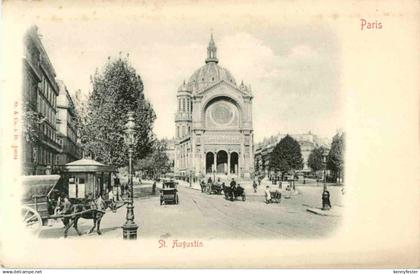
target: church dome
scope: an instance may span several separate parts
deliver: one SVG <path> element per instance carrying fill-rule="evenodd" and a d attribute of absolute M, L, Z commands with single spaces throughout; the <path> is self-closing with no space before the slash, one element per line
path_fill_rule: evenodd
<path fill-rule="evenodd" d="M 200 91 L 223 80 L 235 86 L 236 86 L 236 81 L 230 72 L 226 69 L 218 65 L 217 52 L 217 47 L 216 47 L 213 39 L 213 35 L 211 35 L 210 43 L 207 49 L 207 59 L 205 60 L 206 64 L 195 71 L 189 79 L 187 85 L 187 89 L 196 92 Z"/>

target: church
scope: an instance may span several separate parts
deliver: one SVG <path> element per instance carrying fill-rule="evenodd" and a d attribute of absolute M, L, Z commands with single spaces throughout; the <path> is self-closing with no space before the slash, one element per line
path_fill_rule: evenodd
<path fill-rule="evenodd" d="M 238 85 L 235 79 L 229 71 L 218 65 L 217 48 L 212 35 L 207 49 L 207 57 L 204 65 L 196 70 L 188 80 L 183 82 L 177 92 L 178 107 L 175 117 L 175 155 L 174 172 L 177 177 L 211 177 L 230 179 L 250 178 L 254 168 L 254 155 L 252 111 L 252 93 L 251 88 L 242 82 Z"/>

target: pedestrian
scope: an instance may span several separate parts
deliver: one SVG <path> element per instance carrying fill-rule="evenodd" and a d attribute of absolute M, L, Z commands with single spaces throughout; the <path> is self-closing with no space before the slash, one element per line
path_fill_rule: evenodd
<path fill-rule="evenodd" d="M 233 189 L 237 188 L 236 187 L 236 180 L 235 182 L 234 178 L 231 179 L 230 187 Z"/>
<path fill-rule="evenodd" d="M 73 207 L 70 201 L 69 200 L 67 195 L 64 195 L 64 199 L 63 201 L 62 208 L 61 212 L 59 212 L 60 215 L 64 215 L 71 214 L 73 209 Z M 70 218 L 68 217 L 63 217 L 61 219 L 65 227 L 69 222 Z"/>
<path fill-rule="evenodd" d="M 63 201 L 61 197 L 62 196 L 58 196 L 56 205 L 54 211 L 54 215 L 56 215 L 60 214 L 61 211 L 63 207 Z"/>
<path fill-rule="evenodd" d="M 211 177 L 209 177 L 207 184 L 207 191 L 209 194 L 211 190 L 211 186 L 213 182 L 212 181 Z"/>
<path fill-rule="evenodd" d="M 328 190 L 324 190 L 322 194 L 322 209 L 325 210 L 329 210 L 331 208 L 330 195 L 329 191 Z"/>
<path fill-rule="evenodd" d="M 113 203 L 115 202 L 115 197 L 113 192 L 112 189 L 108 192 L 108 200 Z"/>
<path fill-rule="evenodd" d="M 285 193 L 284 198 L 289 199 L 291 198 L 291 189 L 290 185 L 291 184 L 287 185 Z"/>
<path fill-rule="evenodd" d="M 205 190 L 205 183 L 203 178 L 200 182 L 200 186 L 202 194 Z"/>
<path fill-rule="evenodd" d="M 270 204 L 272 200 L 271 199 L 271 195 L 269 186 L 267 184 L 265 192 L 265 201 L 268 205 L 269 202 Z"/>
<path fill-rule="evenodd" d="M 99 195 L 95 202 L 96 208 L 96 209 L 100 209 L 101 210 L 105 208 L 106 208 L 105 202 L 103 196 L 104 195 Z"/>
<path fill-rule="evenodd" d="M 254 193 L 258 192 L 257 191 L 257 185 L 258 187 L 256 180 L 254 179 L 253 183 Z"/>
<path fill-rule="evenodd" d="M 156 191 L 156 181 L 154 181 L 152 187 L 152 195 L 155 195 Z"/>
<path fill-rule="evenodd" d="M 63 204 L 63 208 L 61 212 L 63 214 L 67 214 L 71 213 L 71 202 L 69 200 L 67 195 L 65 195 L 64 198 Z"/>

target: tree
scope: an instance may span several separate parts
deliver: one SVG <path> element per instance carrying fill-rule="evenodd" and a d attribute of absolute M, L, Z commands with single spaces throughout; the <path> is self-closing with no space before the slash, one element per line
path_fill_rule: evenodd
<path fill-rule="evenodd" d="M 165 140 L 156 140 L 153 145 L 152 151 L 149 155 L 144 158 L 137 161 L 134 166 L 135 169 L 141 171 L 151 177 L 159 176 L 162 174 L 168 173 L 170 171 L 171 165 L 170 161 L 166 153 L 167 146 Z"/>
<path fill-rule="evenodd" d="M 134 111 L 134 115 L 136 126 L 135 140 L 133 158 L 137 159 L 145 157 L 151 150 L 153 138 L 152 129 L 155 118 L 155 114 L 148 100 L 144 97 L 142 80 L 133 67 L 129 64 L 127 59 L 119 58 L 115 60 L 109 59 L 102 72 L 96 71 L 91 80 L 93 89 L 88 99 L 86 110 L 87 113 L 81 115 L 80 135 L 82 144 L 85 152 L 93 153 L 95 159 L 101 162 L 118 167 L 126 166 L 128 163 L 127 151 L 128 149 L 124 142 L 124 133 L 127 116 L 128 111 Z"/>
<path fill-rule="evenodd" d="M 282 139 L 281 139 L 274 149 L 271 154 L 271 158 L 269 166 L 277 172 L 280 171 L 282 174 L 282 179 L 287 172 L 302 169 L 303 167 L 303 160 L 299 143 L 289 135 L 287 135 Z"/>
<path fill-rule="evenodd" d="M 343 175 L 344 167 L 344 133 L 337 133 L 333 138 L 331 145 L 331 148 L 327 157 L 327 168 L 333 172 L 334 179 L 337 183 L 337 179 L 342 179 Z"/>
<path fill-rule="evenodd" d="M 325 149 L 322 147 L 317 147 L 319 148 L 314 148 L 311 152 L 308 158 L 308 165 L 312 170 L 314 172 L 324 169 L 323 156 Z"/>

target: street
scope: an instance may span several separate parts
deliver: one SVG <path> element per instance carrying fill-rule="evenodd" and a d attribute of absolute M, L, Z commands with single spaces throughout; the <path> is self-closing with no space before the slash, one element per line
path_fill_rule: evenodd
<path fill-rule="evenodd" d="M 241 184 L 246 188 L 247 198 L 245 202 L 239 200 L 232 202 L 224 199 L 224 195 L 208 195 L 196 189 L 191 189 L 185 184 L 178 185 L 180 204 L 176 205 L 160 205 L 158 190 L 156 195 L 151 196 L 151 185 L 144 183 L 141 187 L 135 186 L 135 220 L 139 227 L 138 234 L 139 238 L 149 237 L 162 239 L 167 238 L 207 239 L 264 238 L 288 239 L 299 238 L 315 238 L 329 236 L 339 224 L 341 216 L 322 216 L 306 212 L 306 206 L 320 206 L 320 194 L 323 186 L 297 186 L 299 193 L 290 199 L 281 199 L 280 204 L 265 204 L 262 190 L 265 185 L 260 186 L 257 193 L 253 193 L 249 184 Z M 99 236 L 95 233 L 79 236 L 84 237 L 119 238 L 123 236 L 121 227 L 124 223 L 126 210 L 123 206 L 115 213 L 109 212 L 102 218 L 101 229 L 103 234 Z M 63 223 L 53 221 L 53 225 L 44 227 L 40 234 L 40 238 L 63 238 Z M 328 188 L 332 194 L 332 200 L 333 208 L 343 208 L 337 196 L 342 195 L 337 187 Z M 83 233 L 89 230 L 92 224 L 91 220 L 80 219 L 79 224 L 79 230 Z M 75 231 L 72 227 L 69 231 L 69 238 L 78 237 Z M 273 185 L 272 190 L 277 186 Z"/>

